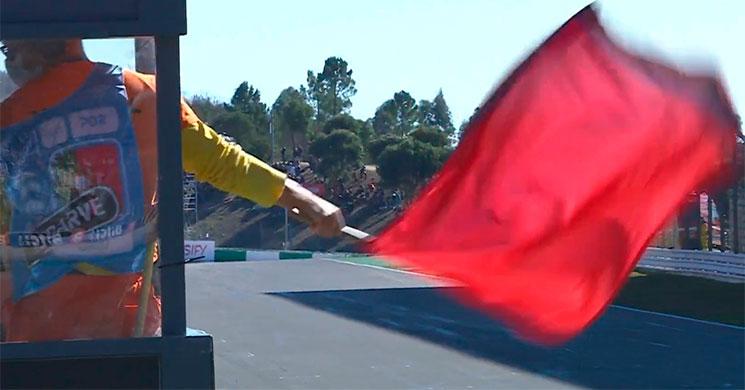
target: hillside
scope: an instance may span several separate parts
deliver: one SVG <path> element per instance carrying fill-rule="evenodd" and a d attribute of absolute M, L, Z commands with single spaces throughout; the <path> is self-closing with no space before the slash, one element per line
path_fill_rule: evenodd
<path fill-rule="evenodd" d="M 217 246 L 263 249 L 279 249 L 283 248 L 285 215 L 284 210 L 278 207 L 262 208 L 247 200 L 226 194 L 206 184 L 199 183 L 199 201 L 197 223 L 188 227 L 185 233 L 187 239 L 203 239 L 214 240 Z M 343 201 L 336 198 L 335 204 L 344 205 L 344 214 L 348 224 L 371 234 L 376 234 L 392 221 L 396 212 L 390 208 L 379 207 L 370 200 L 368 195 L 349 201 Z M 301 249 L 319 251 L 357 251 L 356 242 L 350 238 L 324 239 L 316 236 L 305 225 L 290 218 L 288 231 L 289 249 Z M 367 180 L 347 178 L 344 182 L 345 188 L 357 188 L 379 180 L 371 168 Z M 307 168 L 303 173 L 308 183 L 315 175 Z"/>

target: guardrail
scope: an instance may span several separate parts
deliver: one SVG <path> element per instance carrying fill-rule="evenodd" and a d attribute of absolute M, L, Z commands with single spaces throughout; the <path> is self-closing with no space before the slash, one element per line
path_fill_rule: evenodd
<path fill-rule="evenodd" d="M 637 267 L 656 270 L 660 270 L 733 282 L 745 282 L 745 255 L 741 255 L 729 253 L 686 250 L 676 250 L 657 248 L 649 248 L 639 263 Z"/>

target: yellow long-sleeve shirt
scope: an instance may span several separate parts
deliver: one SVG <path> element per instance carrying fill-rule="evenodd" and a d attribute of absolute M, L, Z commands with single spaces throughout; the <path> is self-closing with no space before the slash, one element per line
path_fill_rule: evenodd
<path fill-rule="evenodd" d="M 207 125 L 200 121 L 182 129 L 182 145 L 184 169 L 188 172 L 193 172 L 198 180 L 207 182 L 224 191 L 244 197 L 266 207 L 275 204 L 284 188 L 285 175 L 253 156 L 243 151 L 240 146 L 228 142 Z"/>

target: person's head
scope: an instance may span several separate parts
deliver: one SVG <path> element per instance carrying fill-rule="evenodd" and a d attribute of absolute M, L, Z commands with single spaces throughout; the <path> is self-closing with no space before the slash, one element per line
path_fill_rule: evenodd
<path fill-rule="evenodd" d="M 42 75 L 52 68 L 60 63 L 85 59 L 82 43 L 81 39 L 63 40 L 3 40 L 2 45 L 2 52 L 5 56 L 5 66 L 9 76 L 19 87 Z"/>

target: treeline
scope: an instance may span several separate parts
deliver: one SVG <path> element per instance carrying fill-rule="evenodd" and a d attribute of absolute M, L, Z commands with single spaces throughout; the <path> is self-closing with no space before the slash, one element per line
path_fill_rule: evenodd
<path fill-rule="evenodd" d="M 346 61 L 338 57 L 329 57 L 320 72 L 308 71 L 306 85 L 285 88 L 271 106 L 262 101 L 260 91 L 245 81 L 238 86 L 229 102 L 221 102 L 206 96 L 195 96 L 190 99 L 191 106 L 202 119 L 217 131 L 230 137 L 247 151 L 265 160 L 279 160 L 281 147 L 292 151 L 299 147 L 306 151 L 305 158 L 311 161 L 316 171 L 331 181 L 358 170 L 362 164 L 376 164 L 384 187 L 402 189 L 410 195 L 440 168 L 457 142 L 460 131 L 454 127 L 451 112 L 441 90 L 432 100 L 418 100 L 405 91 L 396 92 L 379 106 L 372 118 L 358 119 L 350 115 L 351 99 L 357 92 L 352 70 Z"/>

